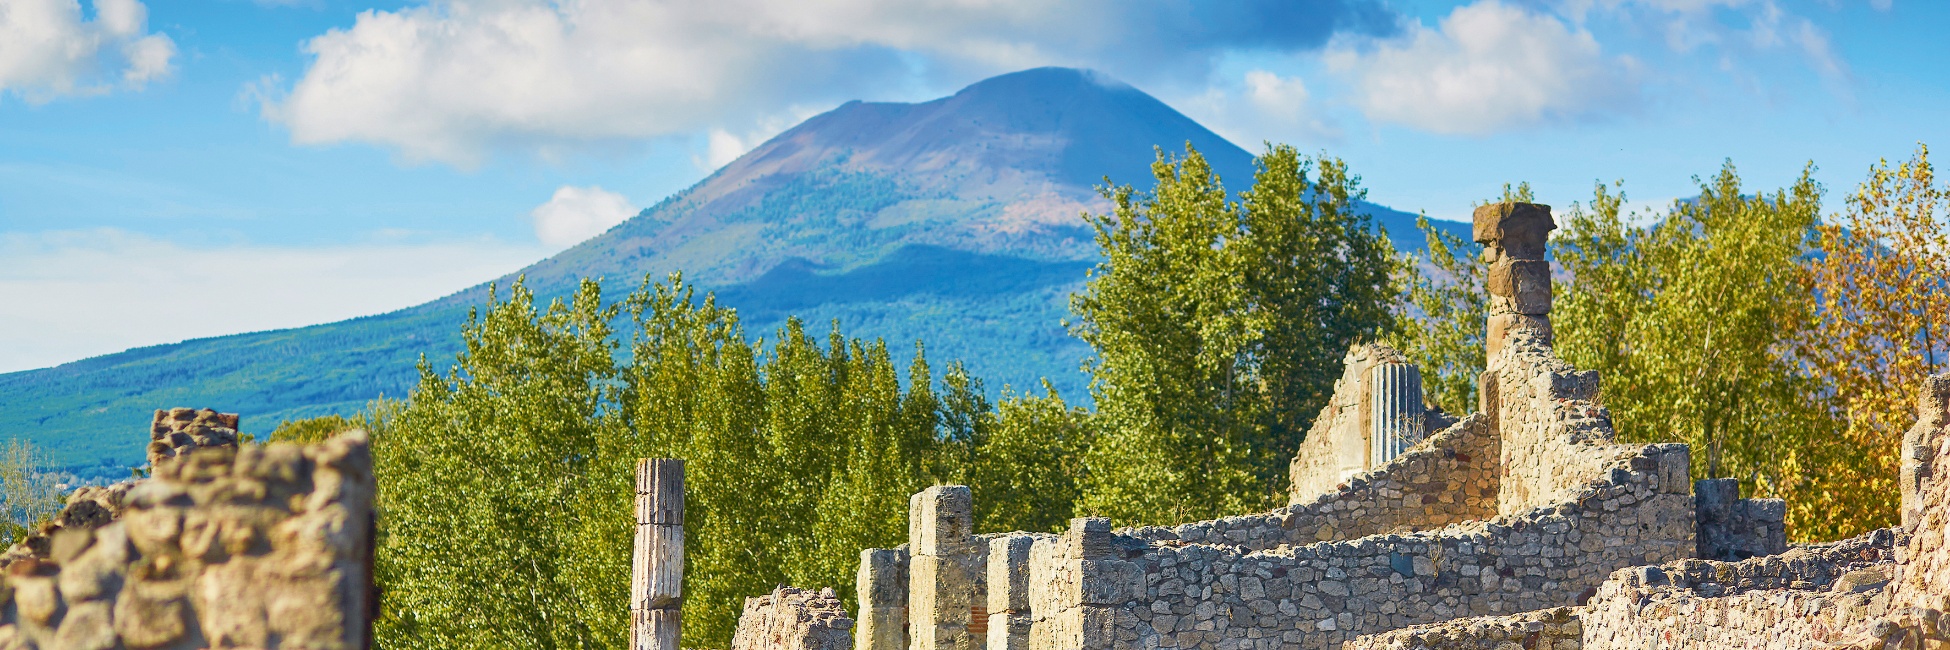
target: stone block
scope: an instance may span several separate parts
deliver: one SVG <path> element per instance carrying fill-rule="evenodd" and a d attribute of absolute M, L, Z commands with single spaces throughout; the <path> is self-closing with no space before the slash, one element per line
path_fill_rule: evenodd
<path fill-rule="evenodd" d="M 987 611 L 994 615 L 1007 612 L 1026 612 L 1030 610 L 1028 590 L 1030 552 L 1035 540 L 1033 536 L 1012 534 L 991 539 L 987 561 Z"/>
<path fill-rule="evenodd" d="M 855 647 L 865 650 L 907 650 L 908 643 L 907 632 L 908 623 L 905 606 L 897 607 L 864 607 L 860 609 L 861 614 L 855 632 Z"/>
<path fill-rule="evenodd" d="M 908 604 L 911 627 L 917 630 L 932 625 L 967 625 L 975 593 L 975 583 L 967 573 L 965 565 L 955 559 L 930 556 L 912 556 L 910 560 L 911 579 Z"/>
<path fill-rule="evenodd" d="M 1069 557 L 1083 559 L 1097 559 L 1114 557 L 1117 551 L 1109 519 L 1098 517 L 1072 518 L 1069 529 L 1062 536 L 1064 551 Z"/>
<path fill-rule="evenodd" d="M 1512 202 L 1488 204 L 1477 208 L 1473 214 L 1473 233 L 1475 241 L 1501 249 L 1504 255 L 1522 260 L 1544 260 L 1545 244 L 1549 232 L 1556 228 L 1548 205 Z"/>
<path fill-rule="evenodd" d="M 908 552 L 904 549 L 863 549 L 861 553 L 861 562 L 856 578 L 856 588 L 862 607 L 905 607 L 909 591 Z"/>
<path fill-rule="evenodd" d="M 1030 616 L 1024 613 L 1000 612 L 989 615 L 985 650 L 1028 650 L 1032 622 Z"/>
<path fill-rule="evenodd" d="M 1552 302 L 1552 292 L 1549 261 L 1504 259 L 1489 267 L 1487 278 L 1487 287 L 1496 305 L 1502 306 L 1502 310 L 1492 309 L 1493 313 L 1497 311 L 1536 315 L 1549 314 Z"/>
<path fill-rule="evenodd" d="M 968 487 L 956 485 L 930 487 L 910 497 L 909 524 L 909 545 L 911 555 L 947 556 L 965 552 L 973 542 L 972 509 L 972 498 Z"/>
<path fill-rule="evenodd" d="M 1146 592 L 1143 567 L 1137 563 L 1115 560 L 1081 560 L 1079 569 L 1074 602 L 1089 605 L 1119 605 L 1143 598 Z"/>
<path fill-rule="evenodd" d="M 1682 495 L 1687 494 L 1692 484 L 1690 476 L 1690 447 L 1684 444 L 1672 443 L 1658 446 L 1662 449 L 1659 460 L 1660 493 Z"/>

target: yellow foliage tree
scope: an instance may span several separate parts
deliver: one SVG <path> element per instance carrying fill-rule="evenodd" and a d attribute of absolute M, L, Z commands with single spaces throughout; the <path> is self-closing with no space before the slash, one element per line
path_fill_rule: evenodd
<path fill-rule="evenodd" d="M 1946 321 L 1950 321 L 1950 207 L 1950 192 L 1935 182 L 1926 146 L 1920 145 L 1911 160 L 1892 167 L 1885 160 L 1877 164 L 1847 204 L 1846 211 L 1818 228 L 1820 254 L 1811 260 L 1807 283 L 1819 302 L 1819 315 L 1802 351 L 1822 380 L 1832 388 L 1847 422 L 1844 436 L 1785 451 L 1801 482 L 1789 502 L 1791 525 L 1801 533 L 1825 540 L 1857 534 L 1873 527 L 1892 525 L 1898 520 L 1898 454 L 1902 435 L 1913 423 L 1917 389 L 1925 375 L 1944 371 Z"/>

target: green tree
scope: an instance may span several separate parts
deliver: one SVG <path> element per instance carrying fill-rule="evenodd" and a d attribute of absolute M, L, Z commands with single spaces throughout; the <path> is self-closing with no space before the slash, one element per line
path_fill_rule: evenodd
<path fill-rule="evenodd" d="M 443 376 L 422 360 L 420 384 L 374 450 L 385 534 L 375 562 L 386 596 L 378 633 L 386 646 L 441 648 L 578 648 L 619 646 L 615 617 L 592 616 L 592 610 L 622 607 L 627 597 L 578 579 L 573 567 L 583 560 L 574 541 L 588 514 L 583 497 L 604 434 L 606 393 L 614 371 L 609 323 L 615 308 L 602 306 L 599 285 L 587 280 L 568 301 L 556 301 L 537 314 L 532 293 L 518 280 L 503 303 L 492 297 L 485 313 L 472 313 L 462 331 L 464 346 L 453 370 Z"/>
<path fill-rule="evenodd" d="M 1092 272 L 1085 290 L 1073 298 L 1074 332 L 1094 348 L 1088 363 L 1101 431 L 1085 456 L 1081 509 L 1135 523 L 1169 523 L 1271 506 L 1282 492 L 1285 466 L 1312 416 L 1326 401 L 1348 344 L 1377 336 L 1390 321 L 1389 308 L 1395 297 L 1393 250 L 1356 205 L 1365 194 L 1340 160 L 1305 158 L 1281 144 L 1257 159 L 1254 188 L 1232 201 L 1204 158 L 1189 147 L 1183 159 L 1158 158 L 1153 167 L 1156 187 L 1143 195 L 1128 186 L 1105 190 L 1112 212 L 1087 216 L 1106 259 Z"/>
<path fill-rule="evenodd" d="M 8 441 L 5 447 L 0 449 L 0 513 L 4 513 L 4 520 L 0 520 L 0 544 L 10 545 L 22 539 L 60 511 L 64 500 L 52 476 L 43 470 L 49 463 L 47 457 L 30 443 L 17 439 Z"/>
<path fill-rule="evenodd" d="M 1820 384 L 1812 378 L 1793 348 L 1812 324 L 1815 302 L 1805 287 L 1806 266 L 1822 193 L 1807 169 L 1793 185 L 1770 195 L 1744 195 L 1735 169 L 1730 162 L 1714 178 L 1701 183 L 1698 199 L 1677 202 L 1651 226 L 1631 225 L 1622 214 L 1623 198 L 1599 186 L 1590 208 L 1574 207 L 1555 246 L 1556 257 L 1573 279 L 1554 288 L 1559 298 L 1553 317 L 1558 353 L 1577 366 L 1601 371 L 1604 398 L 1625 441 L 1685 441 L 1693 446 L 1694 477 L 1738 477 L 1749 494 L 1778 495 L 1796 472 L 1789 460 L 1795 447 L 1835 435 L 1836 425 Z"/>
<path fill-rule="evenodd" d="M 1067 405 L 1046 380 L 1043 395 L 1017 394 L 1007 388 L 968 467 L 966 481 L 975 497 L 976 529 L 995 532 L 1016 530 L 1060 532 L 1074 514 L 1085 472 L 1081 458 L 1092 442 L 1092 421 L 1087 411 Z"/>

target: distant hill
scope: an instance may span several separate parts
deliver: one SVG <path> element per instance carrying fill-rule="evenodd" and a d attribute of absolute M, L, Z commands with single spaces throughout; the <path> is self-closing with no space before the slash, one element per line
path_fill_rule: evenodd
<path fill-rule="evenodd" d="M 768 336 L 793 314 L 823 334 L 834 319 L 851 335 L 885 338 L 898 353 L 923 340 L 936 367 L 959 358 L 992 389 L 1036 387 L 1045 376 L 1067 396 L 1081 397 L 1086 378 L 1076 369 L 1086 350 L 1062 326 L 1068 300 L 1097 254 L 1080 212 L 1107 208 L 1093 187 L 1104 181 L 1147 187 L 1155 148 L 1178 153 L 1191 142 L 1235 192 L 1250 183 L 1252 155 L 1139 90 L 1089 71 L 1043 67 L 987 79 L 946 98 L 917 104 L 850 102 L 782 133 L 698 183 L 601 235 L 518 272 L 542 296 L 563 295 L 582 277 L 600 277 L 609 296 L 621 296 L 644 280 L 682 270 L 687 279 L 718 292 L 720 303 L 738 309 L 752 336 Z M 266 432 L 282 419 L 353 412 L 378 395 L 404 396 L 416 380 L 414 365 L 422 355 L 444 370 L 458 349 L 458 328 L 468 309 L 486 301 L 486 283 L 427 304 L 381 315 L 304 328 L 234 335 L 142 348 L 39 370 L 0 374 L 0 435 L 26 438 L 53 451 L 63 465 L 117 467 L 139 463 L 150 410 L 170 406 L 205 406 L 243 413 L 246 431 Z M 1412 214 L 1368 206 L 1399 249 L 1421 249 Z M 1466 224 L 1440 222 L 1443 228 L 1466 235 Z"/>

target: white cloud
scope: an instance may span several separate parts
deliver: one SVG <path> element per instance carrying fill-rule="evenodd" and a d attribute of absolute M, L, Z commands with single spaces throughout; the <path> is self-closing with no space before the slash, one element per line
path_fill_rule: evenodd
<path fill-rule="evenodd" d="M 648 3 L 625 0 L 438 0 L 398 11 L 364 11 L 350 28 L 331 30 L 304 43 L 313 63 L 282 97 L 265 103 L 264 116 L 287 127 L 296 143 L 371 142 L 394 148 L 410 160 L 436 160 L 470 166 L 498 149 L 544 155 L 597 142 L 695 133 L 717 128 L 735 135 L 790 104 L 828 104 L 891 88 L 932 92 L 943 79 L 959 84 L 979 76 L 1034 65 L 1096 66 L 1125 77 L 1168 75 L 1202 77 L 1219 54 L 1236 49 L 1295 51 L 1315 49 L 1336 31 L 1383 33 L 1393 28 L 1394 17 L 1378 0 L 1299 3 L 1274 0 L 1191 4 L 1176 0 L 986 0 L 725 0 L 717 2 Z"/>
<path fill-rule="evenodd" d="M 1560 7 L 1574 22 L 1583 23 L 1594 14 L 1601 14 L 1624 21 L 1648 24 L 1662 34 L 1669 50 L 1684 54 L 1703 48 L 1716 48 L 1721 55 L 1721 68 L 1732 70 L 1740 58 L 1762 58 L 1776 50 L 1790 48 L 1797 50 L 1824 79 L 1836 84 L 1847 82 L 1848 68 L 1834 51 L 1826 32 L 1808 18 L 1785 10 L 1777 0 L 1560 0 Z M 1869 7 L 1886 12 L 1892 6 L 1888 0 L 1869 0 Z"/>
<path fill-rule="evenodd" d="M 545 244 L 557 248 L 570 246 L 599 234 L 637 214 L 639 210 L 622 195 L 594 186 L 586 187 L 562 186 L 556 190 L 550 200 L 532 210 L 530 214 L 537 238 Z"/>
<path fill-rule="evenodd" d="M 1540 123 L 1590 118 L 1630 107 L 1638 98 L 1637 64 L 1629 57 L 1607 56 L 1589 32 L 1569 26 L 1558 18 L 1491 0 L 1482 0 L 1453 10 L 1434 30 L 1415 24 L 1403 37 L 1370 44 L 1344 44 L 1325 56 L 1330 69 L 1351 77 L 1357 90 L 1356 102 L 1371 120 L 1403 124 L 1433 132 L 1451 134 L 1483 134 Z"/>
<path fill-rule="evenodd" d="M 513 271 L 547 254 L 537 246 L 478 241 L 419 244 L 390 243 L 320 247 L 290 247 L 243 245 L 189 246 L 119 230 L 103 230 L 0 234 L 0 310 L 0 372 L 37 368 L 140 346 L 249 331 L 303 326 L 389 311 L 425 302 Z"/>
<path fill-rule="evenodd" d="M 1341 130 L 1323 113 L 1302 78 L 1285 76 L 1262 69 L 1254 69 L 1245 73 L 1236 83 L 1216 83 L 1200 95 L 1183 99 L 1180 103 L 1185 111 L 1222 136 L 1253 149 L 1263 140 L 1309 143 L 1338 142 L 1342 135 Z"/>
<path fill-rule="evenodd" d="M 0 0 L 0 94 L 8 91 L 37 104 L 63 96 L 97 94 L 110 90 L 117 75 L 127 87 L 138 87 L 169 72 L 176 46 L 163 34 L 146 34 L 146 7 L 136 0 L 93 0 L 94 20 L 85 20 L 78 0 Z"/>

